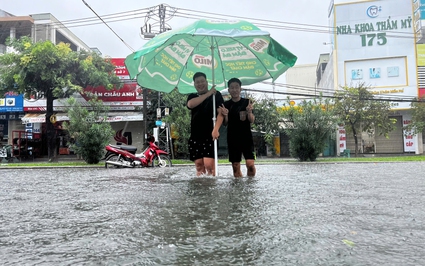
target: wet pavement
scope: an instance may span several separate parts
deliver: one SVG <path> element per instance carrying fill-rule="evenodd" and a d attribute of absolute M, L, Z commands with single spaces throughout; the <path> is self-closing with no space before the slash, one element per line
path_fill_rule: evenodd
<path fill-rule="evenodd" d="M 402 163 L 298 163 L 257 166 L 257 177 L 233 179 L 230 165 L 219 165 L 219 177 L 194 177 L 194 166 L 180 166 L 163 169 L 114 169 L 92 168 L 30 169 L 0 169 L 0 260 L 3 265 L 425 265 L 425 254 L 423 244 L 425 237 L 425 184 L 424 180 L 425 162 L 406 162 Z"/>

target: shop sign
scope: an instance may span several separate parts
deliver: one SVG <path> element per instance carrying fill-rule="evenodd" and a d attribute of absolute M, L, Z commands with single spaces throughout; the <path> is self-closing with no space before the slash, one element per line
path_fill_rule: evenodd
<path fill-rule="evenodd" d="M 115 70 L 115 74 L 123 81 L 123 86 L 119 89 L 113 89 L 109 90 L 102 86 L 96 87 L 88 87 L 84 89 L 84 93 L 82 95 L 86 100 L 90 99 L 87 93 L 91 93 L 97 96 L 99 100 L 101 100 L 104 102 L 132 102 L 139 101 L 139 102 L 143 100 L 143 92 L 141 87 L 134 81 L 130 80 L 129 74 L 124 62 L 126 58 L 112 58 L 111 61 L 116 67 Z"/>
<path fill-rule="evenodd" d="M 346 148 L 346 132 L 344 126 L 340 125 L 338 128 L 339 142 L 339 147 L 340 153 L 344 152 L 344 151 Z"/>
<path fill-rule="evenodd" d="M 0 112 L 22 112 L 23 110 L 23 95 L 9 95 L 11 96 L 7 96 L 4 98 L 0 98 Z"/>
<path fill-rule="evenodd" d="M 413 131 L 408 131 L 404 130 L 404 152 L 415 152 L 416 148 L 416 139 L 412 132 Z M 409 116 L 404 116 L 403 119 L 403 126 L 407 126 L 408 125 L 412 122 L 409 118 Z"/>

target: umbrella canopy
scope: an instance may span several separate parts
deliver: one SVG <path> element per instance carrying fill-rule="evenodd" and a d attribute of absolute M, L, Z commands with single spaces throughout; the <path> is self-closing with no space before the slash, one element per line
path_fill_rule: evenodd
<path fill-rule="evenodd" d="M 132 79 L 136 78 L 140 86 L 162 92 L 170 92 L 177 87 L 179 92 L 184 94 L 196 92 L 192 78 L 195 72 L 204 72 L 207 76 L 209 83 L 215 85 L 217 90 L 226 89 L 226 82 L 233 77 L 239 78 L 245 86 L 269 79 L 274 80 L 295 64 L 297 57 L 273 39 L 268 32 L 262 30 L 247 21 L 239 20 L 235 21 L 199 20 L 192 24 L 180 29 L 165 32 L 155 37 L 148 42 L 139 50 L 127 56 L 125 64 Z"/>
<path fill-rule="evenodd" d="M 249 22 L 241 20 L 232 21 L 204 20 L 199 20 L 189 26 L 179 29 L 165 32 L 155 37 L 148 42 L 139 50 L 126 57 L 125 64 L 132 79 L 137 78 L 138 84 L 143 87 L 166 93 L 170 92 L 176 88 L 183 94 L 196 93 L 193 83 L 193 75 L 197 72 L 205 72 L 209 84 L 215 85 L 218 91 L 224 89 L 227 81 L 234 77 L 239 78 L 244 85 L 248 85 L 268 79 L 274 80 L 295 64 L 297 57 L 290 52 L 272 38 L 269 33 L 261 30 Z M 218 174 L 217 143 L 215 139 L 214 144 L 215 170 Z M 215 97 L 213 97 L 213 124 L 215 125 L 216 116 Z"/>

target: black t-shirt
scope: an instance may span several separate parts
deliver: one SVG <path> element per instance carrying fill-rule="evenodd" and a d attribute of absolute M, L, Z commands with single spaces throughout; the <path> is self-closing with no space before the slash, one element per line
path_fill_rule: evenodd
<path fill-rule="evenodd" d="M 213 100 L 212 95 L 206 99 L 199 105 L 192 109 L 191 110 L 191 138 L 201 140 L 208 139 L 212 139 L 213 123 Z M 223 104 L 224 100 L 220 92 L 217 91 L 215 94 L 216 104 L 216 109 Z M 200 96 L 197 94 L 189 94 L 186 103 L 190 100 Z M 218 113 L 216 110 L 216 116 Z"/>
<path fill-rule="evenodd" d="M 249 121 L 247 115 L 245 121 L 240 120 L 240 116 L 239 111 L 245 111 L 249 103 L 249 99 L 242 98 L 237 102 L 232 101 L 234 100 L 229 100 L 224 103 L 224 105 L 229 111 L 228 115 L 227 138 L 229 145 L 233 143 L 244 144 L 252 144 L 253 142 L 252 138 L 251 125 Z"/>

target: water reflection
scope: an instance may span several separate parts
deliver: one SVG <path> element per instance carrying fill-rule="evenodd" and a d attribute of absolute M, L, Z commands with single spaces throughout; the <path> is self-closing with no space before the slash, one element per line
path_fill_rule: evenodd
<path fill-rule="evenodd" d="M 220 166 L 221 177 L 195 177 L 192 168 L 178 167 L 163 170 L 143 169 L 76 169 L 0 170 L 0 261 L 6 265 L 260 265 L 411 265 L 420 265 L 425 259 L 423 249 L 425 210 L 422 206 L 425 193 L 422 174 L 425 169 L 425 162 L 396 164 L 315 164 L 259 165 L 257 178 L 233 179 L 230 167 Z"/>
<path fill-rule="evenodd" d="M 232 262 L 242 263 L 252 261 L 261 250 L 252 250 L 249 239 L 260 227 L 255 222 L 259 207 L 255 205 L 255 180 L 203 178 L 195 177 L 183 183 L 179 182 L 173 183 L 174 193 L 168 193 L 167 201 L 157 207 L 157 213 L 149 217 L 155 217 L 150 222 L 151 226 L 146 230 L 151 239 L 156 239 L 155 243 L 146 254 L 152 256 L 152 260 L 163 265 L 174 263 L 185 265 L 189 264 L 228 263 L 230 257 Z"/>

